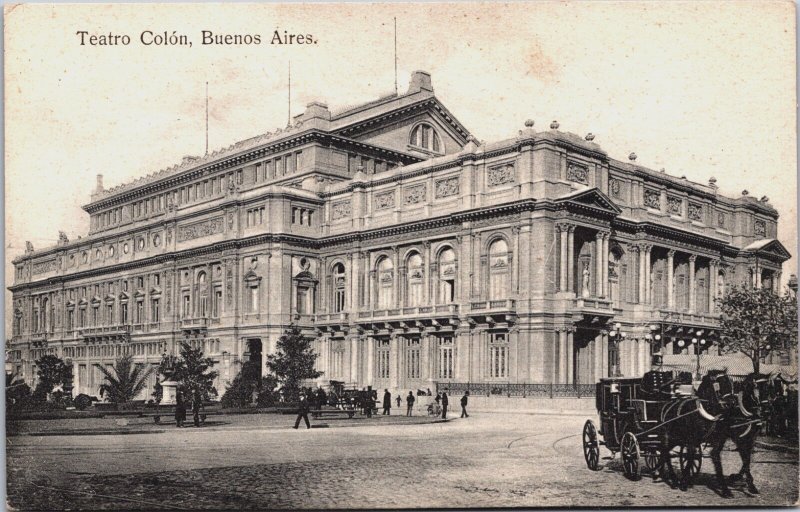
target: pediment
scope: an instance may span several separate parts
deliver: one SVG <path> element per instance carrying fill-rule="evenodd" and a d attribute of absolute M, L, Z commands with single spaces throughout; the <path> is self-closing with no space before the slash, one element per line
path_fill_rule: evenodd
<path fill-rule="evenodd" d="M 576 207 L 582 209 L 588 208 L 601 211 L 613 216 L 619 215 L 622 211 L 609 197 L 597 188 L 595 187 L 574 192 L 557 199 L 556 202 L 564 205 Z"/>
<path fill-rule="evenodd" d="M 782 243 L 776 239 L 772 239 L 767 241 L 759 241 L 745 248 L 744 251 L 754 254 L 783 262 L 791 258 L 791 255 Z"/>
<path fill-rule="evenodd" d="M 446 154 L 458 153 L 463 149 L 470 134 L 458 120 L 434 97 L 429 97 L 410 105 L 402 104 L 395 108 L 387 110 L 377 109 L 373 116 L 362 118 L 337 130 L 336 134 L 362 142 L 395 150 L 425 159 Z M 428 151 L 411 143 L 411 133 L 419 124 L 427 124 L 434 129 L 440 140 L 441 146 L 439 152 Z"/>

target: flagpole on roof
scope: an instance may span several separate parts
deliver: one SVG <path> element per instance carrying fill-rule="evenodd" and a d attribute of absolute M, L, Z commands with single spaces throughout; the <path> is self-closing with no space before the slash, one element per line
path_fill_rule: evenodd
<path fill-rule="evenodd" d="M 209 127 L 208 104 L 208 81 L 206 81 L 205 108 L 205 155 L 208 155 L 208 141 Z"/>

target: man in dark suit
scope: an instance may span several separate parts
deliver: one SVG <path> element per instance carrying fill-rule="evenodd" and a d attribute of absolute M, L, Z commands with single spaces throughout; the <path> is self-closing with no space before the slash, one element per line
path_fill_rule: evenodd
<path fill-rule="evenodd" d="M 309 404 L 305 392 L 301 392 L 298 407 L 298 413 L 295 424 L 293 428 L 298 429 L 300 422 L 301 418 L 304 420 L 308 430 L 311 428 L 308 416 L 309 408 Z"/>
<path fill-rule="evenodd" d="M 447 417 L 447 410 L 449 401 L 448 396 L 446 390 L 442 393 L 441 403 L 442 405 L 442 419 L 446 419 Z"/>
<path fill-rule="evenodd" d="M 386 388 L 383 397 L 383 415 L 390 415 L 391 403 L 391 395 Z"/>
<path fill-rule="evenodd" d="M 469 417 L 468 413 L 467 413 L 466 409 L 468 402 L 469 391 L 467 389 L 461 399 L 461 403 L 462 411 L 461 418 Z"/>

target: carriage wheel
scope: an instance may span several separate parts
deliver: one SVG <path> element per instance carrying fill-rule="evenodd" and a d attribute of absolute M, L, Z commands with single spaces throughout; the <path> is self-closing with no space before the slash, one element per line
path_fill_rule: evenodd
<path fill-rule="evenodd" d="M 639 461 L 640 453 L 638 441 L 632 432 L 626 432 L 622 440 L 621 451 L 625 476 L 633 480 L 639 479 L 640 475 L 640 468 Z"/>
<path fill-rule="evenodd" d="M 687 486 L 691 484 L 695 476 L 699 473 L 702 463 L 702 450 L 699 445 L 689 444 L 690 445 L 680 446 L 679 453 L 680 480 L 682 485 Z"/>
<path fill-rule="evenodd" d="M 583 449 L 585 460 L 589 469 L 595 471 L 598 469 L 599 453 L 599 446 L 597 438 L 597 431 L 595 425 L 591 420 L 587 420 L 583 429 Z"/>
<path fill-rule="evenodd" d="M 645 466 L 646 470 L 652 473 L 657 472 L 660 468 L 661 464 L 662 456 L 659 450 L 653 451 L 648 451 L 644 454 L 644 458 Z"/>

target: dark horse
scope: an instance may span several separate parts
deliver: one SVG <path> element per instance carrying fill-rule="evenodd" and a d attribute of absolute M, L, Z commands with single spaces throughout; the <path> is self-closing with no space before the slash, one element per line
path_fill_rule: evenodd
<path fill-rule="evenodd" d="M 704 441 L 711 446 L 710 455 L 714 466 L 717 483 L 722 496 L 726 498 L 733 496 L 727 484 L 744 478 L 748 492 L 755 494 L 759 492 L 753 481 L 750 471 L 751 458 L 755 441 L 763 423 L 761 415 L 762 403 L 761 396 L 765 395 L 767 380 L 765 376 L 751 374 L 735 386 L 728 375 L 724 372 L 712 370 L 704 377 L 696 394 L 705 410 L 717 419 L 711 421 L 703 420 L 706 424 Z M 728 439 L 733 441 L 742 461 L 742 466 L 739 472 L 732 475 L 727 481 L 724 476 L 721 460 L 721 452 Z"/>
<path fill-rule="evenodd" d="M 734 384 L 725 372 L 712 370 L 704 376 L 698 389 L 694 395 L 671 401 L 662 411 L 661 424 L 661 458 L 660 467 L 666 480 L 684 490 L 690 485 L 692 477 L 699 471 L 702 457 L 702 443 L 711 446 L 710 456 L 714 465 L 717 484 L 721 495 L 726 498 L 732 496 L 723 473 L 721 458 L 722 449 L 729 438 L 734 442 L 742 461 L 742 469 L 731 477 L 730 481 L 744 478 L 749 492 L 758 493 L 750 473 L 750 463 L 755 439 L 761 427 L 759 390 L 760 380 L 757 376 L 748 376 L 738 389 L 734 389 Z M 679 472 L 672 464 L 674 448 L 679 448 Z"/>

